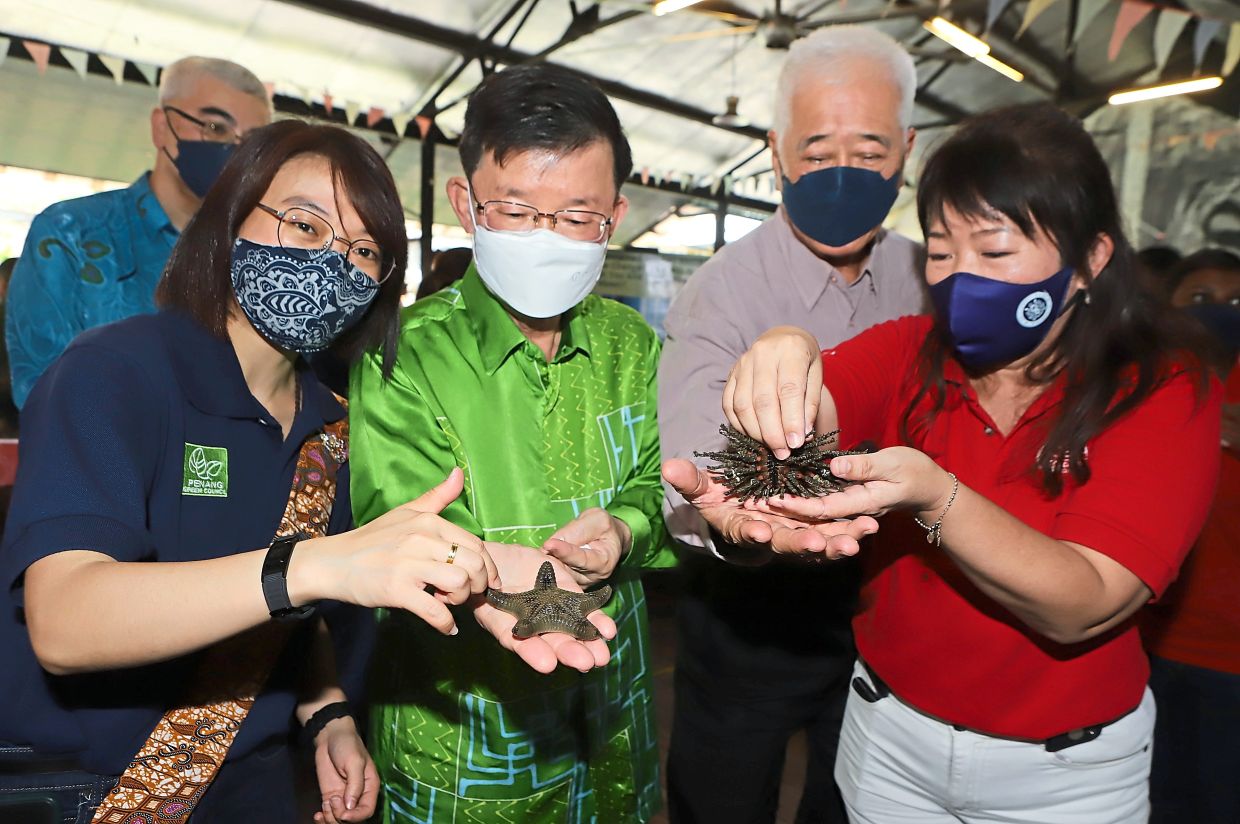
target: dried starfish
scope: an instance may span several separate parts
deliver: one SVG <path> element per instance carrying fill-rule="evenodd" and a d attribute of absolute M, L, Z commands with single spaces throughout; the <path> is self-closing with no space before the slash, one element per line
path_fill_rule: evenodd
<path fill-rule="evenodd" d="M 556 584 L 554 568 L 550 562 L 544 562 L 539 569 L 534 588 L 525 592 L 506 593 L 490 588 L 486 594 L 487 602 L 497 608 L 516 616 L 518 620 L 513 629 L 513 638 L 522 639 L 549 632 L 564 632 L 572 635 L 578 640 L 586 641 L 600 638 L 600 632 L 585 616 L 602 607 L 610 598 L 612 591 L 611 586 L 603 586 L 592 592 L 575 592 L 559 588 Z"/>

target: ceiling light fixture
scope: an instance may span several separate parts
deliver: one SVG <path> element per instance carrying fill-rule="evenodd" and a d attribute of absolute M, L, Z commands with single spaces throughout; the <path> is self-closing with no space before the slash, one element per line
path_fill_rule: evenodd
<path fill-rule="evenodd" d="M 986 55 L 981 55 L 975 58 L 978 62 L 986 66 L 1018 83 L 1023 81 L 1024 75 L 1018 70 L 988 54 Z"/>
<path fill-rule="evenodd" d="M 923 24 L 924 28 L 960 51 L 991 69 L 1016 82 L 1023 82 L 1024 74 L 990 55 L 990 45 L 942 17 L 934 17 Z"/>
<path fill-rule="evenodd" d="M 701 0 L 660 0 L 653 5 L 652 12 L 655 16 L 662 16 L 683 9 L 703 1 Z"/>
<path fill-rule="evenodd" d="M 990 48 L 988 44 L 942 17 L 934 17 L 923 24 L 924 28 L 967 55 L 976 58 L 980 56 L 989 54 Z"/>
<path fill-rule="evenodd" d="M 1170 83 L 1149 87 L 1130 90 L 1113 94 L 1107 99 L 1111 105 L 1120 105 L 1159 98 L 1209 90 L 1222 86 L 1223 80 L 1219 75 L 1197 79 Z"/>
<path fill-rule="evenodd" d="M 717 126 L 728 128 L 742 128 L 749 125 L 748 121 L 738 113 L 739 98 L 735 95 L 729 95 L 726 99 L 726 112 L 712 118 L 712 123 Z"/>

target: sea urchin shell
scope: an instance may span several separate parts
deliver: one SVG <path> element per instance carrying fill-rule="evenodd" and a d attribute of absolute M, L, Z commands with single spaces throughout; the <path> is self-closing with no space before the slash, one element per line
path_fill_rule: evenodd
<path fill-rule="evenodd" d="M 817 497 L 839 491 L 851 483 L 831 474 L 829 466 L 831 458 L 843 455 L 862 454 L 868 450 L 833 450 L 838 431 L 808 437 L 802 446 L 791 450 L 789 457 L 779 461 L 765 444 L 725 425 L 719 429 L 728 441 L 724 450 L 712 452 L 695 452 L 695 456 L 708 458 L 718 462 L 706 469 L 726 487 L 730 497 L 744 501 L 788 494 L 801 497 Z"/>

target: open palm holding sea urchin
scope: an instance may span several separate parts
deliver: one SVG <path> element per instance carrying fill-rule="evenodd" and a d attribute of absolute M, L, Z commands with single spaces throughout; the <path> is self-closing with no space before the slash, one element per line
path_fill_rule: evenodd
<path fill-rule="evenodd" d="M 749 500 L 788 495 L 803 497 L 817 497 L 841 490 L 852 483 L 832 474 L 829 465 L 832 458 L 844 455 L 864 454 L 870 450 L 833 450 L 839 430 L 808 437 L 802 446 L 791 450 L 790 456 L 780 461 L 766 445 L 727 425 L 722 425 L 720 431 L 728 441 L 723 451 L 695 452 L 695 456 L 708 458 L 718 462 L 706 469 L 726 487 L 729 496 L 743 503 Z"/>

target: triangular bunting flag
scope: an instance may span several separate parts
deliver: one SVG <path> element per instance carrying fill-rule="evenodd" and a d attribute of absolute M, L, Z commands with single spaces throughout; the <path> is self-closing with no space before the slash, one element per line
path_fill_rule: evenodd
<path fill-rule="evenodd" d="M 150 85 L 156 86 L 159 72 L 159 67 L 155 65 L 146 63 L 134 62 L 136 67 Z"/>
<path fill-rule="evenodd" d="M 407 112 L 404 112 L 390 115 L 394 128 L 397 135 L 403 137 L 408 126 L 413 117 L 411 113 Z"/>
<path fill-rule="evenodd" d="M 989 31 L 1000 16 L 1010 4 L 1012 0 L 988 0 L 986 20 L 986 31 Z"/>
<path fill-rule="evenodd" d="M 1108 48 L 1108 61 L 1114 61 L 1128 36 L 1137 25 L 1155 8 L 1142 2 L 1134 2 L 1134 0 L 1124 0 L 1119 10 Z"/>
<path fill-rule="evenodd" d="M 1195 66 L 1198 70 L 1202 65 L 1206 51 L 1216 35 L 1222 29 L 1222 21 L 1214 19 L 1203 19 L 1198 20 L 1193 40 L 1194 62 Z"/>
<path fill-rule="evenodd" d="M 1015 37 L 1019 38 L 1034 21 L 1039 16 L 1057 0 L 1030 0 L 1019 28 Z"/>
<path fill-rule="evenodd" d="M 50 56 L 51 46 L 47 44 L 24 40 L 23 44 L 35 63 L 39 74 L 42 75 L 46 72 Z"/>
<path fill-rule="evenodd" d="M 1084 31 L 1098 16 L 1101 11 L 1112 0 L 1080 0 L 1075 28 L 1072 39 L 1074 44 L 1079 39 Z"/>
<path fill-rule="evenodd" d="M 426 115 L 418 115 L 414 118 L 419 134 L 420 138 L 425 139 L 429 132 L 433 122 L 432 118 Z"/>
<path fill-rule="evenodd" d="M 372 106 L 368 110 L 366 120 L 367 127 L 372 128 L 384 118 L 384 108 Z"/>
<path fill-rule="evenodd" d="M 273 100 L 275 95 L 275 82 L 264 82 L 263 85 L 265 89 L 268 100 Z"/>
<path fill-rule="evenodd" d="M 1221 72 L 1223 76 L 1228 76 L 1235 68 L 1240 61 L 1240 23 L 1233 23 L 1230 27 L 1229 37 Z"/>
<path fill-rule="evenodd" d="M 1189 15 L 1168 10 L 1163 10 L 1155 24 L 1154 41 L 1154 54 L 1156 70 L 1161 73 L 1165 66 L 1176 43 L 1190 19 Z"/>
<path fill-rule="evenodd" d="M 333 113 L 333 98 L 331 94 L 325 91 L 323 92 L 323 105 L 327 114 L 330 115 Z"/>
<path fill-rule="evenodd" d="M 643 167 L 640 171 L 639 179 L 643 185 L 648 185 L 650 180 L 650 172 L 649 167 Z"/>
<path fill-rule="evenodd" d="M 6 59 L 11 41 L 11 39 L 7 37 L 0 37 L 0 65 L 2 65 Z"/>
<path fill-rule="evenodd" d="M 313 94 L 309 87 L 299 85 L 295 85 L 292 87 L 296 90 L 298 98 L 309 108 L 312 107 L 313 101 Z"/>
<path fill-rule="evenodd" d="M 87 64 L 89 57 L 88 53 L 80 50 L 61 47 L 60 52 L 61 54 L 80 77 L 85 79 L 87 68 Z"/>
<path fill-rule="evenodd" d="M 360 104 L 351 100 L 346 100 L 345 110 L 346 112 L 346 121 L 348 125 L 353 126 L 360 112 Z"/>
<path fill-rule="evenodd" d="M 99 58 L 104 65 L 112 75 L 117 85 L 122 84 L 124 77 L 125 59 L 113 56 L 99 54 Z"/>

